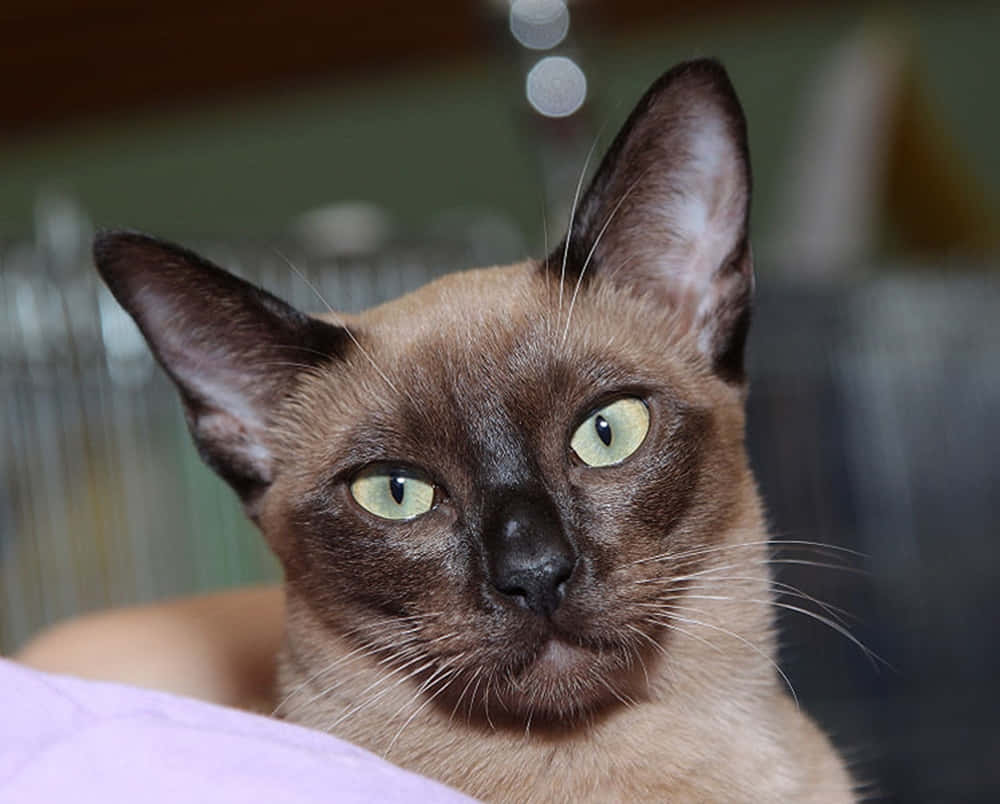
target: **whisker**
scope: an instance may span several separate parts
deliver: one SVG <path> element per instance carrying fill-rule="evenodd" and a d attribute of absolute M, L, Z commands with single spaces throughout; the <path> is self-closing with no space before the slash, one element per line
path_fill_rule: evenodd
<path fill-rule="evenodd" d="M 268 349 L 284 349 L 296 352 L 303 352 L 308 355 L 314 355 L 325 360 L 330 360 L 330 352 L 322 352 L 318 349 L 314 349 L 309 346 L 304 346 L 299 343 L 273 343 L 268 345 Z"/>
<path fill-rule="evenodd" d="M 617 690 L 599 673 L 591 673 L 606 690 L 620 703 L 627 708 L 632 707 L 636 705 L 636 701 L 629 696 Z"/>
<path fill-rule="evenodd" d="M 445 683 L 438 690 L 431 695 L 412 713 L 395 734 L 382 757 L 387 757 L 407 726 L 430 704 L 449 687 L 459 670 L 453 666 L 433 684 L 430 680 L 423 685 L 404 707 L 408 706 L 421 695 L 426 693 L 436 684 Z M 453 661 L 460 661 L 464 654 L 459 654 Z M 444 670 L 450 666 L 445 663 L 440 670 Z M 392 717 L 392 721 L 402 710 Z"/>
<path fill-rule="evenodd" d="M 646 622 L 672 630 L 697 641 L 720 653 L 724 653 L 724 649 L 699 635 L 690 632 L 682 628 L 672 621 L 669 622 L 649 616 L 642 618 Z M 662 655 L 667 656 L 669 655 L 666 648 L 653 640 L 653 643 Z M 667 617 L 671 616 L 671 612 L 665 610 L 660 613 Z"/>
<path fill-rule="evenodd" d="M 551 272 L 547 263 L 549 258 L 549 239 L 546 210 L 547 202 L 543 190 L 542 209 L 543 241 L 543 252 L 545 263 L 544 275 L 545 279 L 546 297 L 547 309 L 551 310 L 552 292 L 552 281 Z M 551 315 L 545 315 L 546 340 L 551 342 L 552 336 L 552 324 Z"/>
<path fill-rule="evenodd" d="M 331 731 L 344 721 L 375 703 L 387 694 L 409 680 L 417 676 L 425 670 L 431 667 L 436 663 L 436 659 L 430 659 L 418 668 L 398 679 L 390 686 L 370 696 L 341 715 L 325 730 Z M 363 695 L 379 686 L 410 665 L 418 661 L 422 657 L 418 657 L 398 668 L 393 669 L 388 673 L 370 684 L 359 695 Z"/>
<path fill-rule="evenodd" d="M 295 708 L 288 714 L 292 715 L 322 698 L 327 696 L 348 681 L 350 677 L 345 677 L 324 688 L 306 700 L 297 704 Z M 413 651 L 413 647 L 419 640 L 413 639 L 394 647 L 394 655 L 384 657 L 376 664 L 376 668 L 389 663 L 395 659 L 404 657 Z M 387 649 L 383 647 L 370 645 L 365 645 L 365 650 L 362 656 L 376 657 Z M 354 659 L 361 658 L 355 655 Z M 421 654 L 417 653 L 418 659 Z"/>
<path fill-rule="evenodd" d="M 338 658 L 308 678 L 288 694 L 279 704 L 275 711 L 286 703 L 288 699 L 318 679 L 334 671 L 343 664 L 349 664 L 360 658 L 369 656 L 373 657 L 378 655 L 379 647 L 365 641 L 357 648 Z M 303 702 L 298 702 L 290 714 L 297 712 L 301 709 L 333 691 L 347 679 L 341 679 Z M 352 629 L 346 633 L 348 637 L 362 629 Z M 402 644 L 406 646 L 406 641 Z"/>
<path fill-rule="evenodd" d="M 811 602 L 823 609 L 830 616 L 839 622 L 841 617 L 858 620 L 851 612 L 840 607 L 825 602 L 813 596 L 790 584 L 770 579 L 769 585 L 775 589 L 778 595 L 788 595 Z M 685 587 L 686 591 L 702 589 L 716 589 L 720 583 L 737 582 L 758 582 L 765 579 L 760 579 L 753 576 L 720 576 L 714 575 L 709 579 L 696 582 Z M 682 600 L 682 595 L 677 598 Z"/>
<path fill-rule="evenodd" d="M 420 639 L 414 639 L 403 645 L 402 649 L 394 648 L 392 653 L 377 663 L 376 668 L 383 666 L 397 659 L 411 657 L 401 665 L 392 669 L 386 674 L 380 677 L 371 683 L 360 692 L 358 696 L 363 696 L 426 656 L 425 652 L 420 649 Z M 386 693 L 417 673 L 421 672 L 434 663 L 434 659 L 398 681 L 391 687 L 350 710 L 337 720 L 328 729 L 333 728 L 345 719 L 361 709 L 376 701 Z M 345 681 L 344 679 L 310 699 L 307 704 L 327 694 Z M 455 636 L 454 632 L 430 641 L 424 644 L 432 644 Z"/>
<path fill-rule="evenodd" d="M 449 717 L 449 726 L 451 725 L 465 695 L 469 690 L 473 682 L 479 677 L 482 670 L 481 664 L 469 678 L 465 686 L 458 697 Z"/>
<path fill-rule="evenodd" d="M 639 255 L 632 255 L 627 258 L 619 262 L 612 268 L 604 270 L 603 275 L 606 281 L 613 282 L 618 273 L 635 262 L 639 261 Z M 674 316 L 678 315 L 676 310 L 672 312 Z"/>
<path fill-rule="evenodd" d="M 300 370 L 309 371 L 315 370 L 316 366 L 314 365 L 300 363 L 287 361 L 269 361 L 262 364 L 255 364 L 262 368 L 295 368 Z"/>
<path fill-rule="evenodd" d="M 597 248 L 609 226 L 622 205 L 642 179 L 647 171 L 643 171 L 629 187 L 619 200 L 611 211 L 597 235 L 578 275 L 570 303 L 563 335 L 561 347 L 565 347 L 576 299 L 585 273 Z"/>
<path fill-rule="evenodd" d="M 796 559 L 771 558 L 755 560 L 736 564 L 727 564 L 708 568 L 695 572 L 663 578 L 659 577 L 638 579 L 634 582 L 638 585 L 653 583 L 661 583 L 667 579 L 671 584 L 698 578 L 702 578 L 713 573 L 731 569 L 744 569 L 751 566 L 786 565 L 803 565 L 819 568 L 832 569 L 863 576 L 868 575 L 867 571 L 860 569 L 843 565 Z"/>
<path fill-rule="evenodd" d="M 725 595 L 704 595 L 685 591 L 682 595 L 669 599 L 683 603 L 686 600 L 726 600 L 738 603 L 748 603 L 783 609 L 809 617 L 825 625 L 848 640 L 858 648 L 877 670 L 879 664 L 895 672 L 894 666 L 858 639 L 844 624 L 834 617 L 821 614 L 783 601 L 729 596 Z M 662 610 L 669 609 L 674 610 L 683 609 L 683 606 L 671 606 L 668 601 L 663 603 L 638 603 L 640 607 Z M 824 606 L 821 602 L 804 594 L 800 597 L 806 597 L 819 605 Z"/>
<path fill-rule="evenodd" d="M 477 680 L 470 696 L 469 703 L 466 712 L 467 722 L 471 722 L 473 708 L 475 703 L 476 696 L 478 692 L 480 684 L 482 680 L 482 675 Z M 482 668 L 480 665 L 480 671 Z"/>
<path fill-rule="evenodd" d="M 489 699 L 491 686 L 496 673 L 489 673 L 487 676 L 487 682 L 484 694 L 484 711 L 485 717 L 492 731 L 496 732 L 496 727 L 492 720 L 489 711 Z"/>
<path fill-rule="evenodd" d="M 561 319 L 561 314 L 563 298 L 563 293 L 569 249 L 575 220 L 575 216 L 584 180 L 590 163 L 601 135 L 601 131 L 599 130 L 592 143 L 585 158 L 579 177 L 570 211 L 569 222 L 564 245 L 564 251 L 561 268 L 558 301 L 558 312 L 557 321 Z"/>
<path fill-rule="evenodd" d="M 895 668 L 885 659 L 865 645 L 846 628 L 838 622 L 830 618 L 804 608 L 780 601 L 774 601 L 773 604 L 779 608 L 798 613 L 806 616 L 826 625 L 849 640 L 862 651 L 876 670 L 880 663 L 889 670 L 896 672 Z"/>
<path fill-rule="evenodd" d="M 626 624 L 627 628 L 637 634 L 642 638 L 648 641 L 657 648 L 663 649 L 654 639 L 637 627 L 631 624 Z M 647 691 L 650 687 L 650 681 L 647 669 L 640 651 L 636 647 L 636 657 L 639 663 L 644 676 L 645 684 Z"/>
<path fill-rule="evenodd" d="M 306 285 L 327 309 L 327 311 L 337 319 L 337 325 L 341 327 L 355 346 L 371 365 L 383 380 L 396 394 L 400 394 L 399 390 L 377 363 L 368 351 L 364 348 L 348 326 L 341 313 L 335 310 L 305 274 L 296 267 L 289 258 L 275 247 L 273 250 Z M 407 391 L 406 396 L 418 411 L 421 408 Z"/>
<path fill-rule="evenodd" d="M 868 570 L 861 568 L 840 564 L 835 564 L 827 562 L 821 562 L 804 559 L 782 558 L 771 558 L 762 560 L 761 564 L 784 565 L 793 565 L 806 566 L 824 569 L 830 569 L 861 576 L 867 576 L 870 574 Z"/>
<path fill-rule="evenodd" d="M 866 560 L 871 558 L 870 554 L 844 546 L 815 541 L 798 539 L 788 539 L 772 538 L 769 543 L 780 548 L 788 546 L 793 547 L 799 547 L 816 549 L 819 552 L 828 551 L 847 555 Z"/>
<path fill-rule="evenodd" d="M 275 717 L 284 705 L 295 695 L 303 689 L 321 677 L 327 675 L 346 661 L 350 660 L 358 654 L 367 651 L 368 645 L 361 645 L 361 646 L 338 658 L 315 673 L 311 675 L 288 693 L 283 698 L 271 712 L 271 717 Z"/>
<path fill-rule="evenodd" d="M 325 359 L 329 359 L 331 354 L 299 344 L 279 343 L 269 344 L 269 349 L 292 350 L 307 353 Z"/>
<path fill-rule="evenodd" d="M 813 548 L 847 554 L 860 558 L 869 558 L 864 553 L 840 546 L 804 540 L 786 540 L 763 539 L 750 541 L 696 548 L 678 553 L 668 552 L 661 553 L 634 561 L 628 566 L 659 561 L 679 560 L 738 549 L 765 546 L 775 546 L 780 547 L 789 546 Z"/>
<path fill-rule="evenodd" d="M 735 639 L 748 647 L 769 663 L 781 677 L 788 688 L 797 708 L 799 708 L 799 699 L 790 680 L 774 659 L 759 647 L 744 637 L 734 632 L 719 626 L 683 616 L 673 611 L 666 614 L 671 619 L 675 618 L 690 624 L 707 628 L 718 631 L 723 634 Z M 684 607 L 679 609 L 696 613 L 703 613 L 696 610 Z"/>

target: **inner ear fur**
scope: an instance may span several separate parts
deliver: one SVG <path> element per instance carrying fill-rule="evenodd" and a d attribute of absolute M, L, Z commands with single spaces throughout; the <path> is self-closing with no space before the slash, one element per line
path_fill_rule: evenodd
<path fill-rule="evenodd" d="M 253 516 L 253 504 L 272 480 L 273 462 L 268 435 L 274 408 L 293 386 L 301 372 L 341 355 L 346 345 L 344 329 L 304 315 L 271 294 L 239 278 L 187 249 L 136 232 L 100 232 L 93 247 L 97 269 L 118 301 L 134 319 L 156 357 L 176 385 L 184 405 L 188 425 L 203 459 L 236 490 Z"/>
<path fill-rule="evenodd" d="M 749 321 L 754 282 L 748 231 L 751 183 L 746 120 L 734 89 L 723 67 L 714 59 L 682 63 L 659 78 L 643 96 L 616 137 L 575 210 L 567 236 L 545 262 L 545 268 L 575 282 L 608 281 L 643 295 L 651 295 L 670 307 L 694 331 L 699 347 L 721 377 L 733 383 L 744 382 L 743 353 Z"/>

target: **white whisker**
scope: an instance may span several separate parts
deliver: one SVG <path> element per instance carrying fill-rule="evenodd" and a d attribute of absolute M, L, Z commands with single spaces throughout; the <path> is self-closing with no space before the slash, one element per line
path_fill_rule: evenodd
<path fill-rule="evenodd" d="M 668 582 L 672 584 L 704 577 L 713 573 L 731 569 L 743 569 L 752 566 L 787 565 L 803 565 L 819 568 L 832 569 L 855 574 L 866 575 L 866 571 L 843 565 L 795 559 L 788 559 L 772 558 L 770 559 L 757 559 L 750 561 L 720 565 L 715 567 L 709 567 L 699 571 L 665 578 L 658 577 L 641 579 L 634 581 L 637 585 Z"/>
<path fill-rule="evenodd" d="M 472 684 L 480 675 L 483 668 L 480 665 L 469 678 L 465 686 L 458 697 L 449 717 L 449 726 L 451 725 L 465 695 L 469 690 Z"/>
<path fill-rule="evenodd" d="M 431 667 L 436 663 L 436 659 L 430 659 L 414 670 L 398 679 L 390 686 L 377 692 L 353 707 L 339 717 L 329 726 L 324 730 L 332 731 L 340 724 L 360 711 L 364 710 L 407 681 L 417 676 L 425 670 Z M 377 688 L 386 681 L 423 657 L 419 657 L 395 669 L 368 685 L 359 695 L 363 695 Z"/>
<path fill-rule="evenodd" d="M 466 712 L 466 716 L 467 722 L 471 722 L 474 705 L 483 676 L 480 675 L 478 678 L 470 696 L 469 703 Z"/>
<path fill-rule="evenodd" d="M 487 682 L 484 694 L 484 711 L 485 717 L 492 731 L 496 732 L 496 727 L 493 722 L 489 712 L 489 698 L 492 682 L 494 678 L 494 673 L 489 673 L 487 676 Z"/>
<path fill-rule="evenodd" d="M 609 226 L 622 205 L 645 175 L 645 170 L 628 188 L 610 212 L 596 237 L 577 277 L 570 303 L 563 335 L 561 347 L 565 347 L 571 322 L 576 300 L 586 271 L 596 250 Z"/>
<path fill-rule="evenodd" d="M 793 585 L 771 579 L 770 585 L 777 590 L 778 595 L 789 595 L 813 603 L 823 609 L 832 618 L 846 627 L 839 617 L 856 619 L 852 613 L 842 608 L 825 602 L 804 592 Z M 716 588 L 720 583 L 737 582 L 757 582 L 761 580 L 752 576 L 718 576 L 714 575 L 709 579 L 685 586 L 685 590 L 711 589 Z"/>
<path fill-rule="evenodd" d="M 291 715 L 309 706 L 320 699 L 326 697 L 350 680 L 350 675 L 345 677 L 322 689 L 304 701 L 298 702 L 289 714 Z M 394 655 L 383 658 L 376 664 L 376 668 L 384 665 L 396 659 L 404 657 L 414 652 L 413 646 L 418 640 L 410 640 L 394 647 Z M 375 657 L 387 649 L 381 647 L 366 645 L 366 650 L 359 656 L 355 656 L 352 660 L 363 657 Z M 417 659 L 422 654 L 417 653 Z"/>
<path fill-rule="evenodd" d="M 340 313 L 334 309 L 306 275 L 295 266 L 290 259 L 275 247 L 274 251 L 316 296 L 327 309 L 327 311 L 337 319 L 336 325 L 341 327 L 355 346 L 367 360 L 382 379 L 397 395 L 401 393 L 399 389 L 377 363 L 371 355 L 362 345 L 353 333 Z M 418 411 L 422 409 L 407 391 L 405 395 Z"/>
<path fill-rule="evenodd" d="M 685 607 L 674 607 L 673 611 L 664 614 L 671 619 L 678 619 L 686 623 L 711 629 L 735 639 L 748 647 L 769 663 L 781 677 L 788 688 L 797 708 L 799 707 L 799 700 L 790 680 L 774 659 L 769 656 L 766 652 L 746 638 L 728 629 L 716 625 L 680 615 L 676 610 L 691 611 L 697 614 L 698 610 Z"/>
<path fill-rule="evenodd" d="M 600 138 L 601 132 L 599 130 L 586 155 L 578 180 L 570 212 L 568 229 L 565 237 L 564 250 L 560 274 L 557 321 L 561 319 L 564 286 L 570 242 L 572 237 L 576 213 L 582 187 L 588 168 Z"/>
<path fill-rule="evenodd" d="M 436 685 L 445 682 L 437 691 L 430 695 L 426 699 L 407 719 L 396 733 L 383 753 L 383 758 L 387 757 L 406 728 L 419 714 L 450 686 L 451 681 L 459 671 L 458 668 L 451 667 L 447 662 L 427 680 L 401 709 L 390 720 L 394 720 L 407 707 L 420 696 L 430 691 Z M 460 654 L 451 661 L 460 661 L 464 654 Z M 435 675 L 442 673 L 442 671 L 446 671 L 437 680 L 433 681 Z"/>
<path fill-rule="evenodd" d="M 650 643 L 656 648 L 662 650 L 662 647 L 654 639 L 637 627 L 631 624 L 627 624 L 626 627 Z M 646 689 L 650 689 L 650 680 L 646 666 L 641 654 L 637 648 L 635 648 L 635 655 L 640 665 L 644 677 Z"/>
<path fill-rule="evenodd" d="M 779 548 L 786 546 L 815 548 L 847 554 L 861 558 L 867 558 L 866 554 L 840 546 L 805 540 L 786 540 L 762 539 L 751 541 L 697 548 L 678 553 L 666 552 L 636 560 L 631 565 L 660 561 L 678 560 L 731 550 L 763 546 L 774 546 Z"/>
<path fill-rule="evenodd" d="M 891 669 L 891 665 L 880 656 L 866 646 L 852 634 L 840 623 L 830 618 L 801 607 L 779 601 L 766 600 L 751 598 L 736 598 L 720 595 L 702 595 L 685 593 L 682 599 L 725 600 L 741 603 L 749 603 L 776 607 L 798 613 L 811 618 L 827 626 L 850 641 L 861 650 L 874 666 L 879 662 Z"/>
<path fill-rule="evenodd" d="M 363 645 L 340 657 L 334 661 L 324 666 L 318 671 L 299 684 L 286 694 L 272 711 L 270 716 L 275 717 L 285 704 L 295 695 L 303 689 L 321 677 L 326 676 L 346 661 L 350 660 L 360 653 L 367 652 L 369 646 Z"/>

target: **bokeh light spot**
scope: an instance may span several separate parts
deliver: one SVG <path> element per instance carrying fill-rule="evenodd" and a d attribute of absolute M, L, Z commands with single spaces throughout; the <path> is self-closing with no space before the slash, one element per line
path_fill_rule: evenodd
<path fill-rule="evenodd" d="M 540 60 L 528 73 L 526 81 L 526 95 L 533 108 L 544 116 L 557 118 L 570 116 L 581 107 L 586 97 L 587 83 L 584 73 L 574 61 L 564 56 L 549 56 Z"/>
<path fill-rule="evenodd" d="M 569 11 L 566 3 L 561 0 L 516 0 L 510 5 L 510 31 L 520 44 L 527 48 L 537 50 L 546 50 L 554 47 L 564 40 L 569 27 Z"/>

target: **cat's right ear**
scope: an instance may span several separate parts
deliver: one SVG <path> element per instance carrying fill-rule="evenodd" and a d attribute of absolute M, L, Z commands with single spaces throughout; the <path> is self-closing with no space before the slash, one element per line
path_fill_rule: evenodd
<path fill-rule="evenodd" d="M 290 390 L 301 372 L 338 356 L 345 347 L 345 330 L 307 316 L 271 295 L 187 250 L 145 235 L 126 232 L 104 232 L 97 236 L 94 247 L 95 264 L 114 296 L 136 322 L 154 354 L 179 389 L 190 430 L 204 460 L 236 490 L 252 517 L 256 501 L 273 479 L 274 464 L 269 429 L 275 407 Z"/>
<path fill-rule="evenodd" d="M 724 69 L 716 60 L 700 60 L 677 65 L 649 88 L 620 131 L 575 210 L 567 236 L 544 264 L 567 283 L 608 281 L 654 299 L 677 314 L 717 373 L 728 382 L 743 383 L 743 350 L 749 322 L 753 280 L 748 224 L 751 183 L 746 123 L 739 101 Z"/>

